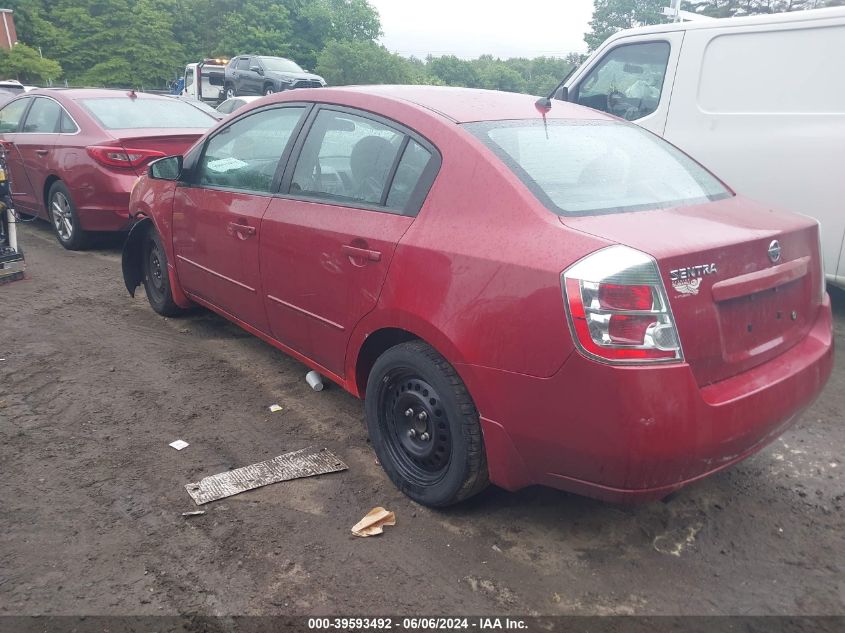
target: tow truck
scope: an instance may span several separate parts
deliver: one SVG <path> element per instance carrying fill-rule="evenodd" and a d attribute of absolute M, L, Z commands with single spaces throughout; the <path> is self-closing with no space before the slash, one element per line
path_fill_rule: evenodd
<path fill-rule="evenodd" d="M 199 62 L 187 64 L 185 68 L 181 89 L 176 94 L 189 97 L 216 105 L 224 99 L 224 69 L 229 60 L 224 58 L 206 58 Z"/>

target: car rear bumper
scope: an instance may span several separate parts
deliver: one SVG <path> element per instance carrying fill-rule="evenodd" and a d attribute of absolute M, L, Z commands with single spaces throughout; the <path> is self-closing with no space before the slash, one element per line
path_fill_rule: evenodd
<path fill-rule="evenodd" d="M 89 231 L 116 232 L 129 230 L 135 221 L 130 217 L 128 209 L 99 209 L 89 208 L 87 209 L 79 209 L 77 212 L 80 219 L 80 223 L 83 229 Z M 128 206 L 128 195 L 127 197 L 127 208 Z"/>
<path fill-rule="evenodd" d="M 734 464 L 778 437 L 818 395 L 831 373 L 833 358 L 831 306 L 827 297 L 810 332 L 802 341 L 774 359 L 741 374 L 701 388 L 686 363 L 652 367 L 623 367 L 600 364 L 574 353 L 554 376 L 545 379 L 474 366 L 459 366 L 480 411 L 492 482 L 511 490 L 536 483 L 616 502 L 656 500 L 691 482 Z"/>

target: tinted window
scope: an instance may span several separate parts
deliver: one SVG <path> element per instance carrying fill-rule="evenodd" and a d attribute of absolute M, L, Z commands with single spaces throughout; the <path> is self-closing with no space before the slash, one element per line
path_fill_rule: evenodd
<path fill-rule="evenodd" d="M 22 98 L 8 104 L 0 110 L 0 133 L 5 132 L 16 132 L 21 118 L 30 100 L 29 98 Z"/>
<path fill-rule="evenodd" d="M 64 109 L 62 109 L 60 123 L 60 133 L 74 133 L 78 131 L 78 127 L 77 126 Z"/>
<path fill-rule="evenodd" d="M 288 142 L 304 111 L 303 107 L 268 109 L 245 117 L 222 130 L 210 139 L 201 162 L 198 177 L 199 184 L 234 189 L 266 193 L 271 191 L 278 164 Z"/>
<path fill-rule="evenodd" d="M 553 212 L 573 215 L 677 206 L 719 199 L 732 195 L 717 179 L 687 156 L 665 141 L 635 125 L 600 121 L 549 121 L 545 127 L 543 121 L 501 121 L 467 124 L 468 128 L 495 152 Z"/>
<path fill-rule="evenodd" d="M 237 68 L 239 70 L 249 70 L 250 65 L 249 60 L 249 58 L 240 58 L 238 59 Z"/>
<path fill-rule="evenodd" d="M 194 128 L 207 129 L 217 121 L 213 117 L 188 104 L 176 99 L 133 98 L 127 97 L 81 99 L 77 101 L 106 129 L 180 128 Z"/>
<path fill-rule="evenodd" d="M 659 103 L 670 52 L 670 45 L 666 42 L 651 42 L 648 43 L 623 45 L 613 49 L 595 66 L 579 84 L 575 101 L 580 104 L 610 113 L 628 120 L 636 120 L 654 112 Z"/>
<path fill-rule="evenodd" d="M 391 170 L 404 137 L 402 133 L 375 121 L 350 114 L 322 109 L 316 118 L 301 151 L 293 176 L 290 193 L 347 202 L 383 205 L 382 200 Z"/>
<path fill-rule="evenodd" d="M 58 103 L 50 99 L 36 97 L 27 115 L 21 132 L 30 133 L 56 133 L 59 131 L 62 108 Z"/>
<path fill-rule="evenodd" d="M 431 153 L 413 140 L 409 140 L 394 176 L 386 203 L 388 207 L 398 210 L 404 210 L 420 182 L 426 168 L 432 159 Z"/>

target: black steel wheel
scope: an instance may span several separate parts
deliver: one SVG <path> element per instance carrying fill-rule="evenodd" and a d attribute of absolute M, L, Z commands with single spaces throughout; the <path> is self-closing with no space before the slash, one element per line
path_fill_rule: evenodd
<path fill-rule="evenodd" d="M 143 280 L 146 294 L 151 307 L 158 313 L 164 316 L 176 316 L 184 311 L 173 300 L 167 266 L 167 257 L 159 236 L 155 230 L 150 230 L 144 242 L 144 247 L 142 252 Z"/>
<path fill-rule="evenodd" d="M 395 485 L 415 501 L 429 506 L 443 506 L 457 503 L 482 490 L 488 483 L 486 460 L 477 412 L 462 381 L 450 364 L 431 347 L 419 340 L 392 347 L 377 360 L 369 377 L 365 403 L 369 433 L 375 450 L 383 467 Z"/>

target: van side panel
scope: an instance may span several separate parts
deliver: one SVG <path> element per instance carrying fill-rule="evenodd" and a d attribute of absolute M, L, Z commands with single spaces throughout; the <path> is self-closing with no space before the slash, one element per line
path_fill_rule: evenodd
<path fill-rule="evenodd" d="M 831 19 L 690 30 L 686 32 L 664 136 L 703 163 L 738 192 L 776 208 L 806 214 L 821 221 L 825 270 L 830 278 L 837 274 L 845 282 L 845 260 L 840 253 L 845 231 L 845 180 L 842 176 L 845 149 L 845 15 Z"/>

